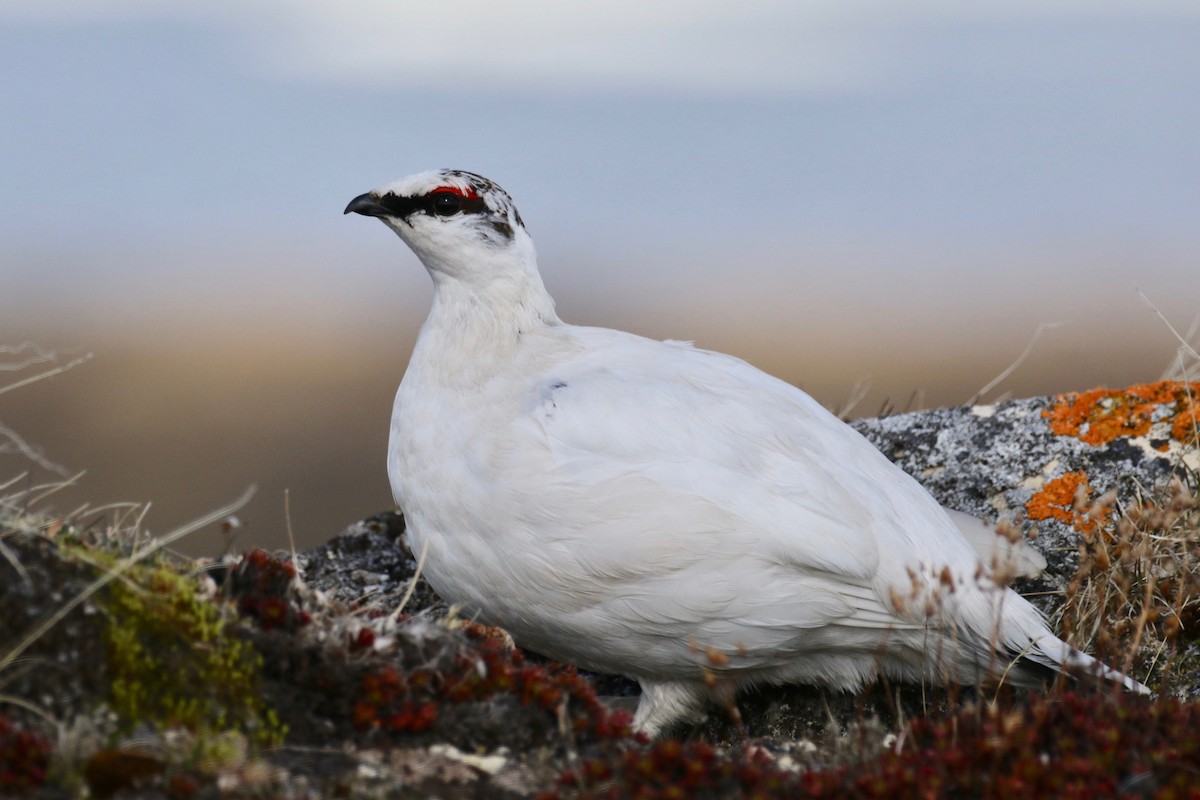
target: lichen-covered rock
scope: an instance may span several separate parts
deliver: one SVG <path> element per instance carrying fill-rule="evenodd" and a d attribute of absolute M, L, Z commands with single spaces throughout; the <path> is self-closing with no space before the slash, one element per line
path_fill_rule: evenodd
<path fill-rule="evenodd" d="M 308 585 L 343 603 L 393 609 L 409 594 L 405 609 L 445 612 L 446 606 L 423 578 L 418 577 L 417 558 L 408 547 L 404 515 L 394 512 L 383 512 L 356 523 L 326 543 L 297 555 L 297 564 Z"/>
<path fill-rule="evenodd" d="M 0 673 L 0 692 L 27 700 L 57 719 L 69 720 L 73 715 L 85 712 L 106 690 L 104 672 L 96 667 L 105 662 L 103 639 L 106 623 L 94 604 L 82 604 L 70 611 L 47 633 L 31 642 L 14 663 Z M 57 546 L 45 539 L 14 533 L 0 541 L 6 548 L 6 558 L 0 558 L 0 657 L 4 657 L 42 623 L 95 581 L 97 570 L 89 564 L 63 558 Z"/>
<path fill-rule="evenodd" d="M 1034 544 L 1047 556 L 1047 573 L 1033 581 L 1016 581 L 1016 588 L 1053 618 L 1065 640 L 1151 682 L 1166 681 L 1177 695 L 1194 696 L 1200 691 L 1200 567 L 1197 562 L 1200 534 L 1196 506 L 1200 483 L 1200 384 L 1165 381 L 1118 390 L 1103 389 L 982 406 L 941 409 L 857 422 L 853 425 L 893 461 L 915 477 L 944 505 L 984 518 L 1007 516 L 1035 526 Z"/>
<path fill-rule="evenodd" d="M 1034 544 L 1047 556 L 1049 589 L 1061 592 L 1076 568 L 1079 536 L 1088 523 L 1075 513 L 1077 491 L 1084 502 L 1115 490 L 1118 503 L 1130 503 L 1140 490 L 1162 485 L 1171 474 L 1200 468 L 1196 423 L 1200 385 L 1167 381 L 1123 390 L 1103 390 L 1003 402 L 996 405 L 946 408 L 857 421 L 852 425 L 900 467 L 920 481 L 943 505 L 989 520 L 1004 516 L 1032 521 L 1038 530 Z"/>

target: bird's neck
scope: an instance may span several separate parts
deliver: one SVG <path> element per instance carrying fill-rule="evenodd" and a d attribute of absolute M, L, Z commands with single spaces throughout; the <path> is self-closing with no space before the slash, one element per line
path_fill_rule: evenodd
<path fill-rule="evenodd" d="M 495 270 L 475 271 L 465 277 L 431 269 L 435 290 L 431 311 L 421 330 L 409 369 L 423 364 L 444 374 L 457 373 L 458 378 L 469 381 L 481 379 L 513 357 L 524 336 L 538 329 L 562 324 L 534 263 L 497 265 Z"/>

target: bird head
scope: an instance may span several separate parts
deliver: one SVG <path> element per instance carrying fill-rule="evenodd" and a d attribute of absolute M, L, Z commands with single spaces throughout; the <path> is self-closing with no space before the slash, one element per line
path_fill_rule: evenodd
<path fill-rule="evenodd" d="M 486 273 L 486 263 L 522 262 L 535 263 L 532 242 L 510 196 L 500 187 L 486 178 L 466 171 L 443 169 L 415 174 L 356 197 L 347 205 L 345 212 L 377 217 L 401 237 L 436 277 L 440 273 L 462 278 L 466 270 Z"/>

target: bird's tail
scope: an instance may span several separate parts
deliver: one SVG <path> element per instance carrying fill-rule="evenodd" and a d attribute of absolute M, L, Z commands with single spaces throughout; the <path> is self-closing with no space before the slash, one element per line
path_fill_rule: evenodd
<path fill-rule="evenodd" d="M 1105 680 L 1119 684 L 1131 692 L 1146 695 L 1153 694 L 1149 688 L 1135 679 L 1111 667 L 1095 658 L 1072 647 L 1065 642 L 1052 635 L 1048 634 L 1037 639 L 1025 654 L 1026 658 L 1037 664 L 1049 667 L 1060 672 L 1074 672 L 1093 675 Z"/>

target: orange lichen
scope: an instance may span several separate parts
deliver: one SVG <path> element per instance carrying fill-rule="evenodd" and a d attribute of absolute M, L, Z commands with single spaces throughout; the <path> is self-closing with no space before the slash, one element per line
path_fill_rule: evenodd
<path fill-rule="evenodd" d="M 1200 439 L 1200 397 L 1192 400 L 1191 406 L 1181 411 L 1176 415 L 1172 431 L 1172 437 L 1182 442 L 1189 442 L 1196 446 Z"/>
<path fill-rule="evenodd" d="M 1082 532 L 1090 533 L 1096 530 L 1100 521 L 1089 507 L 1089 501 L 1092 491 L 1085 474 L 1081 471 L 1064 474 L 1047 482 L 1043 488 L 1026 502 L 1026 513 L 1029 519 L 1036 520 L 1056 519 L 1069 525 Z"/>
<path fill-rule="evenodd" d="M 1119 390 L 1096 389 L 1086 392 L 1059 395 L 1052 406 L 1042 412 L 1055 435 L 1074 436 L 1089 444 L 1104 445 L 1120 437 L 1145 436 L 1155 422 L 1168 422 L 1171 437 L 1183 443 L 1195 443 L 1200 429 L 1200 382 L 1161 381 L 1156 383 L 1138 385 Z"/>

